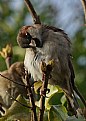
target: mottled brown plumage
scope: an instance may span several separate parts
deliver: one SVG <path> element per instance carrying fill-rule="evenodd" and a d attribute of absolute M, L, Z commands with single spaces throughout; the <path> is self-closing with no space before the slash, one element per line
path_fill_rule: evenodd
<path fill-rule="evenodd" d="M 24 66 L 23 62 L 17 62 L 13 64 L 12 64 L 9 69 L 2 72 L 0 72 L 0 74 L 2 74 L 4 77 L 1 76 L 0 77 L 0 102 L 1 106 L 5 108 L 6 109 L 8 109 L 11 105 L 13 101 L 11 98 L 11 96 L 15 98 L 16 100 L 16 97 L 20 94 L 26 97 L 27 93 L 27 92 L 24 86 L 23 86 L 16 84 L 17 83 L 24 85 L 23 81 L 24 75 Z M 8 79 L 4 78 L 5 77 L 9 78 Z M 14 82 L 13 82 L 9 80 L 13 80 Z M 16 83 L 14 83 L 15 81 Z"/>

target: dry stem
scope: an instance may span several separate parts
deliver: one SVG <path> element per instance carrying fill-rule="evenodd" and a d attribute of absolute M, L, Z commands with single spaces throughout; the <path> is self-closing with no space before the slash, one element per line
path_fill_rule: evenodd
<path fill-rule="evenodd" d="M 40 19 L 32 5 L 30 1 L 28 0 L 24 0 L 30 13 L 31 13 L 33 20 L 34 23 L 37 24 L 41 24 L 41 23 Z"/>
<path fill-rule="evenodd" d="M 85 22 L 86 20 L 86 0 L 81 0 L 81 1 L 83 8 L 85 16 Z"/>
<path fill-rule="evenodd" d="M 41 95 L 40 102 L 40 108 L 39 117 L 39 121 L 43 121 L 43 117 L 45 108 L 45 102 L 46 94 L 48 83 L 48 82 L 50 75 L 51 69 L 51 65 L 50 68 L 48 64 L 46 67 L 46 72 L 44 73 L 43 74 L 44 77 L 42 78 L 44 78 L 43 81 L 42 88 L 41 89 L 41 93 L 44 93 L 42 94 Z"/>
<path fill-rule="evenodd" d="M 31 100 L 31 105 L 33 113 L 33 120 L 36 121 L 37 121 L 37 120 L 36 107 L 34 98 L 33 93 L 31 89 L 31 86 L 29 80 L 30 78 L 27 71 L 26 72 L 26 77 L 25 77 L 27 84 L 27 89 L 29 96 L 30 102 Z"/>

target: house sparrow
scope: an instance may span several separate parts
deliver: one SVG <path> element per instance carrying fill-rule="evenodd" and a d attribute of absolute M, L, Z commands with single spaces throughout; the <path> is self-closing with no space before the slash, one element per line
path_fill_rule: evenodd
<path fill-rule="evenodd" d="M 16 99 L 19 94 L 20 94 L 26 97 L 27 96 L 27 92 L 24 86 L 18 85 L 21 84 L 24 85 L 23 79 L 24 77 L 24 66 L 23 62 L 17 62 L 13 64 L 12 64 L 9 69 L 2 72 L 0 72 L 1 75 L 0 76 L 0 108 L 1 112 L 5 113 L 6 112 L 2 109 L 5 108 L 3 109 L 8 109 L 11 105 L 14 100 L 11 99 L 11 97 L 15 98 Z M 10 79 L 14 81 L 12 81 L 8 80 Z M 20 84 L 16 84 L 17 82 L 18 83 Z M 2 74 L 4 76 L 1 76 Z M 9 79 L 6 79 L 7 77 Z M 4 78 L 5 76 L 6 78 Z M 14 83 L 15 81 L 16 83 Z"/>
<path fill-rule="evenodd" d="M 70 40 L 67 35 L 63 30 L 50 26 L 38 24 L 35 24 L 31 26 L 24 26 L 20 29 L 17 37 L 17 41 L 19 45 L 23 48 L 26 48 L 26 52 L 24 62 L 25 67 L 29 74 L 30 72 L 31 74 L 31 75 L 34 80 L 35 81 L 42 80 L 42 73 L 40 65 L 43 60 L 47 65 L 49 61 L 53 59 L 54 61 L 54 66 L 51 73 L 51 77 L 49 80 L 49 84 L 55 85 L 59 85 L 61 87 L 65 94 L 67 98 L 69 104 L 74 111 L 76 114 L 76 112 L 78 108 L 78 104 L 75 97 L 73 88 L 74 84 L 74 79 L 75 77 L 73 68 L 71 60 L 71 52 L 70 47 L 71 49 L 71 44 Z"/>

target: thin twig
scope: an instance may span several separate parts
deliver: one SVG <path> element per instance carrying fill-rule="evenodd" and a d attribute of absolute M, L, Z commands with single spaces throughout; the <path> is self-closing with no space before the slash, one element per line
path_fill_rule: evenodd
<path fill-rule="evenodd" d="M 41 23 L 40 19 L 32 5 L 32 3 L 28 0 L 24 0 L 26 4 L 28 9 L 32 16 L 34 24 L 41 24 Z"/>
<path fill-rule="evenodd" d="M 7 94 L 15 101 L 21 105 L 27 108 L 33 109 L 32 108 L 32 107 L 25 105 L 17 100 L 6 91 Z"/>
<path fill-rule="evenodd" d="M 86 0 L 81 0 L 81 1 L 83 8 L 85 16 L 85 22 L 86 20 Z"/>
<path fill-rule="evenodd" d="M 31 89 L 31 86 L 29 80 L 30 78 L 27 71 L 26 70 L 26 74 L 25 79 L 27 83 L 27 88 L 28 86 L 27 90 L 29 95 L 30 102 L 31 100 L 31 105 L 33 113 L 33 120 L 36 121 L 37 121 L 37 120 L 36 107 L 34 98 L 33 93 Z"/>
<path fill-rule="evenodd" d="M 25 86 L 25 85 L 12 80 L 13 79 L 8 79 L 10 78 L 6 77 L 0 73 L 0 77 L 1 76 L 6 79 L 14 83 L 27 88 L 27 86 Z"/>
<path fill-rule="evenodd" d="M 41 97 L 40 97 L 40 112 L 39 112 L 39 120 L 38 121 L 43 121 L 44 110 L 45 110 L 45 98 L 46 98 L 47 86 L 48 86 L 48 81 L 50 76 L 51 69 L 49 70 L 49 68 L 48 68 L 49 66 L 46 67 L 47 68 L 45 73 L 43 73 L 43 84 L 42 84 L 41 93 L 43 93 L 43 94 L 41 94 Z M 51 68 L 51 67 L 50 68 Z"/>

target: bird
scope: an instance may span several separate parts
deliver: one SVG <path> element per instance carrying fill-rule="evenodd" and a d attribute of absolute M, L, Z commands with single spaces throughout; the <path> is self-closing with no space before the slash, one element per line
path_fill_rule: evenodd
<path fill-rule="evenodd" d="M 51 77 L 49 80 L 49 84 L 53 85 L 57 85 L 61 87 L 64 92 L 64 93 L 71 108 L 74 112 L 76 114 L 79 107 L 79 106 L 74 93 L 74 89 L 77 92 L 75 88 L 76 88 L 74 81 L 75 76 L 72 62 L 71 47 L 71 43 L 70 39 L 67 34 L 63 30 L 56 27 L 46 25 L 38 24 L 34 24 L 30 26 L 25 26 L 21 27 L 17 36 L 17 41 L 20 47 L 25 48 L 26 50 L 24 62 L 24 65 L 29 74 L 31 74 L 31 76 L 34 80 L 35 81 L 42 80 L 42 73 L 41 68 L 40 66 L 42 61 L 48 64 L 49 61 L 53 59 L 54 61 L 54 66 L 51 72 Z"/>
<path fill-rule="evenodd" d="M 4 71 L 0 72 L 0 109 L 2 116 L 5 112 L 6 115 L 6 110 L 9 109 L 12 104 L 14 100 L 10 98 L 12 98 L 12 97 L 16 99 L 19 94 L 20 94 L 25 97 L 27 97 L 27 91 L 25 87 L 21 85 L 24 85 L 23 79 L 24 77 L 24 66 L 23 62 L 16 62 L 12 64 L 9 69 Z"/>

